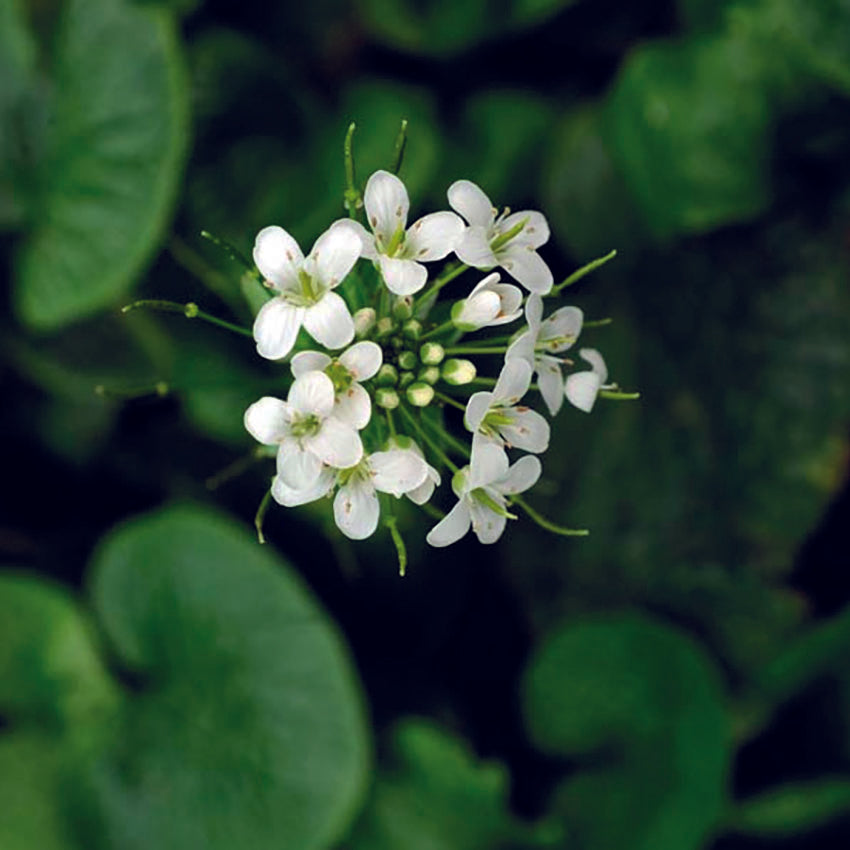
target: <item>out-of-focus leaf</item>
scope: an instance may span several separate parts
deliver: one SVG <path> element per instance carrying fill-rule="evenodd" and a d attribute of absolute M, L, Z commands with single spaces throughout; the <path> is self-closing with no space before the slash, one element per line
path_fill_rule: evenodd
<path fill-rule="evenodd" d="M 555 805 L 577 843 L 588 850 L 629 847 L 680 850 L 701 847 L 717 825 L 724 810 L 730 752 L 730 731 L 718 674 L 702 650 L 675 629 L 641 617 L 626 615 L 571 623 L 558 630 L 533 657 L 524 682 L 524 707 L 529 729 L 536 744 L 549 753 L 581 759 L 583 766 L 560 788 Z"/>
<path fill-rule="evenodd" d="M 652 233 L 659 239 L 709 230 L 725 224 L 748 220 L 764 210 L 770 198 L 769 152 L 770 110 L 755 64 L 743 40 L 719 37 L 676 43 L 654 43 L 631 52 L 608 98 L 604 111 L 603 136 Z"/>
<path fill-rule="evenodd" d="M 678 18 L 682 25 L 690 31 L 703 33 L 714 32 L 721 29 L 726 19 L 727 12 L 731 5 L 741 5 L 741 0 L 677 0 L 676 5 Z"/>
<path fill-rule="evenodd" d="M 552 16 L 577 2 L 577 0 L 513 0 L 512 7 L 512 19 L 521 24 L 537 24 Z"/>
<path fill-rule="evenodd" d="M 50 129 L 38 177 L 39 186 L 35 228 L 26 238 L 17 257 L 15 299 L 18 316 L 32 327 L 52 329 L 92 313 L 123 296 L 154 250 L 169 217 L 187 140 L 186 92 L 174 23 L 168 13 L 118 0 L 67 0 L 59 26 L 53 72 Z"/>
<path fill-rule="evenodd" d="M 744 801 L 736 807 L 729 826 L 734 832 L 763 837 L 784 836 L 807 831 L 842 816 L 846 818 L 850 809 L 850 779 L 822 779 L 814 782 L 789 784 L 769 791 Z"/>
<path fill-rule="evenodd" d="M 294 848 L 325 848 L 338 837 L 360 804 L 367 763 L 367 744 L 361 700 L 353 670 L 331 622 L 285 565 L 222 515 L 183 506 L 140 518 L 115 531 L 104 543 L 95 558 L 93 590 L 96 608 L 116 655 L 143 681 L 138 693 L 129 698 L 111 744 L 91 780 L 98 794 L 109 840 L 123 848 Z"/>
<path fill-rule="evenodd" d="M 507 801 L 507 775 L 501 764 L 477 762 L 460 741 L 425 720 L 405 720 L 393 732 L 394 763 L 378 776 L 369 801 L 345 846 L 357 850 L 468 850 L 498 846 L 512 837 L 518 838 L 524 831 L 510 814 Z"/>

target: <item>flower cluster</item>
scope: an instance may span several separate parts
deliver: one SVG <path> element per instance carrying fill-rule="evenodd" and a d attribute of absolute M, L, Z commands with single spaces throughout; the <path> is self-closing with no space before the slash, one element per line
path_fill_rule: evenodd
<path fill-rule="evenodd" d="M 483 544 L 499 539 L 515 505 L 546 526 L 569 534 L 540 517 L 520 496 L 537 482 L 552 430 L 546 416 L 528 405 L 529 391 L 538 391 L 548 414 L 554 418 L 565 402 L 590 413 L 598 396 L 628 397 L 608 381 L 606 364 L 596 348 L 579 348 L 578 355 L 590 368 L 579 367 L 564 354 L 575 346 L 585 324 L 580 308 L 563 305 L 544 318 L 546 302 L 600 260 L 556 286 L 550 268 L 537 251 L 550 239 L 547 220 L 539 211 L 499 212 L 478 185 L 462 179 L 447 188 L 448 210 L 430 213 L 408 224 L 410 203 L 405 184 L 393 173 L 381 170 L 370 175 L 360 202 L 350 205 L 350 217 L 334 222 L 317 240 L 306 257 L 294 238 L 280 226 L 265 227 L 257 236 L 252 256 L 270 296 L 255 318 L 253 333 L 259 355 L 270 360 L 288 360 L 291 382 L 285 398 L 262 397 L 245 411 L 245 427 L 256 440 L 276 453 L 276 473 L 269 491 L 276 503 L 289 507 L 332 497 L 335 523 L 348 538 L 363 539 L 377 531 L 383 510 L 396 539 L 391 497 L 408 499 L 439 518 L 426 537 L 432 547 L 448 546 L 472 530 Z M 458 502 L 444 515 L 429 502 L 447 476 Z M 448 260 L 435 277 L 428 265 Z M 451 282 L 455 297 L 443 298 Z M 513 335 L 504 331 L 519 322 Z M 467 336 L 485 333 L 477 342 Z"/>

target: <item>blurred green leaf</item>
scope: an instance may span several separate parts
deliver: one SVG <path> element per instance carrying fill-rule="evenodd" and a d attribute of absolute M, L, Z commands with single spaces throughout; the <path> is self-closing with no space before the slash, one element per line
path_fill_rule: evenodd
<path fill-rule="evenodd" d="M 652 233 L 661 240 L 687 233 L 703 232 L 728 223 L 749 220 L 764 210 L 770 198 L 769 147 L 771 116 L 758 73 L 745 42 L 719 37 L 676 43 L 654 43 L 632 51 L 610 93 L 604 111 L 603 136 Z"/>
<path fill-rule="evenodd" d="M 718 673 L 703 652 L 685 635 L 672 628 L 636 615 L 623 615 L 568 623 L 548 639 L 531 660 L 523 686 L 525 716 L 534 742 L 548 753 L 580 759 L 581 767 L 560 789 L 554 806 L 579 845 L 590 850 L 627 847 L 678 850 L 701 847 L 717 825 L 725 807 L 730 750 L 730 730 Z"/>
<path fill-rule="evenodd" d="M 779 837 L 806 831 L 822 825 L 838 817 L 846 817 L 850 811 L 850 779 L 821 779 L 816 781 L 790 784 L 769 791 L 744 801 L 737 806 L 729 826 L 734 832 L 761 837 Z"/>
<path fill-rule="evenodd" d="M 720 30 L 725 22 L 727 14 L 729 8 L 741 4 L 741 0 L 676 0 L 677 16 L 682 26 L 691 31 L 701 33 L 708 33 Z"/>
<path fill-rule="evenodd" d="M 512 20 L 525 25 L 539 23 L 568 7 L 575 4 L 578 0 L 513 0 L 512 7 Z"/>
<path fill-rule="evenodd" d="M 67 0 L 59 26 L 54 62 L 50 130 L 40 169 L 35 228 L 23 243 L 17 258 L 16 309 L 22 320 L 36 328 L 53 329 L 101 309 L 127 293 L 136 275 L 153 253 L 169 218 L 188 136 L 185 84 L 174 22 L 167 13 L 118 0 Z"/>
<path fill-rule="evenodd" d="M 354 850 L 470 850 L 500 846 L 512 836 L 520 836 L 522 829 L 509 812 L 507 800 L 507 774 L 500 764 L 477 762 L 461 742 L 428 721 L 408 718 L 393 730 L 393 754 L 389 766 L 379 774 L 367 805 L 345 847 Z"/>
<path fill-rule="evenodd" d="M 199 508 L 179 507 L 137 519 L 117 530 L 103 544 L 94 561 L 93 593 L 98 614 L 116 654 L 143 683 L 129 699 L 109 750 L 93 777 L 112 844 L 126 848 L 307 848 L 326 848 L 347 825 L 360 802 L 366 770 L 368 745 L 360 696 L 353 670 L 331 622 L 284 564 L 225 517 Z"/>

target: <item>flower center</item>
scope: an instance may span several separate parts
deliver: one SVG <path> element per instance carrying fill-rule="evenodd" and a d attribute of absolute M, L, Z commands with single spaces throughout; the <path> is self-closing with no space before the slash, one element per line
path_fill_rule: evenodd
<path fill-rule="evenodd" d="M 312 436 L 320 430 L 321 422 L 319 418 L 316 414 L 306 414 L 306 415 L 298 417 L 291 423 L 291 433 L 296 438 L 300 438 L 308 436 Z"/>
<path fill-rule="evenodd" d="M 298 270 L 298 282 L 300 289 L 291 289 L 286 292 L 284 296 L 287 301 L 297 306 L 306 307 L 311 306 L 319 302 L 326 292 L 304 268 Z"/>
<path fill-rule="evenodd" d="M 383 240 L 380 234 L 376 234 L 376 240 L 380 252 L 389 257 L 393 257 L 399 253 L 403 247 L 405 235 L 405 229 L 400 225 L 385 246 L 382 244 Z"/>
<path fill-rule="evenodd" d="M 481 424 L 481 429 L 489 433 L 497 432 L 501 427 L 510 426 L 513 422 L 513 417 L 506 408 L 491 408 L 485 416 Z"/>
<path fill-rule="evenodd" d="M 528 222 L 528 218 L 525 218 L 508 230 L 500 233 L 490 243 L 491 250 L 496 251 L 503 247 L 518 234 L 522 232 Z"/>
<path fill-rule="evenodd" d="M 471 498 L 483 505 L 497 515 L 510 519 L 517 519 L 517 516 L 508 511 L 506 505 L 497 500 L 487 492 L 485 488 L 477 488 L 470 493 Z"/>
<path fill-rule="evenodd" d="M 339 395 L 349 389 L 353 381 L 353 376 L 345 366 L 336 359 L 324 369 L 325 373 L 331 380 L 333 384 L 335 395 Z"/>

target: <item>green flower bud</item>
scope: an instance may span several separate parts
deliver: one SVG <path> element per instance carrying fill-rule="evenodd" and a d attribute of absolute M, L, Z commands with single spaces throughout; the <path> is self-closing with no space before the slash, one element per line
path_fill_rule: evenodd
<path fill-rule="evenodd" d="M 449 384 L 458 386 L 470 383 L 476 377 L 477 371 L 475 365 L 468 359 L 451 358 L 446 360 L 442 367 L 442 378 Z"/>
<path fill-rule="evenodd" d="M 428 341 L 421 346 L 419 353 L 420 359 L 423 364 L 430 366 L 435 366 L 441 363 L 445 356 L 445 349 L 440 343 Z"/>
<path fill-rule="evenodd" d="M 405 370 L 412 370 L 416 368 L 418 364 L 418 359 L 415 353 L 409 350 L 405 350 L 400 352 L 397 358 L 398 363 L 401 368 Z"/>
<path fill-rule="evenodd" d="M 409 339 L 414 340 L 418 339 L 422 331 L 422 325 L 417 319 L 409 319 L 403 323 L 402 331 L 404 336 Z"/>
<path fill-rule="evenodd" d="M 427 407 L 434 398 L 434 391 L 433 387 L 426 383 L 418 381 L 409 385 L 406 390 L 406 397 L 408 402 L 412 405 L 418 407 Z"/>
<path fill-rule="evenodd" d="M 378 387 L 375 392 L 375 402 L 377 406 L 388 410 L 392 410 L 398 407 L 400 400 L 398 393 L 394 389 L 387 387 Z"/>
<path fill-rule="evenodd" d="M 393 317 L 401 321 L 403 321 L 411 318 L 413 313 L 412 301 L 412 297 L 407 296 L 398 299 L 393 306 L 392 311 Z"/>
<path fill-rule="evenodd" d="M 440 378 L 440 369 L 436 366 L 429 366 L 420 370 L 418 374 L 418 379 L 429 384 L 435 384 Z"/>
<path fill-rule="evenodd" d="M 402 389 L 406 388 L 415 378 L 414 374 L 409 371 L 405 371 L 401 373 L 398 386 Z"/>
<path fill-rule="evenodd" d="M 375 325 L 376 321 L 376 311 L 372 308 L 368 307 L 357 310 L 353 316 L 353 320 L 355 331 L 355 336 L 359 338 L 365 337 L 372 329 Z"/>
<path fill-rule="evenodd" d="M 377 321 L 376 328 L 376 336 L 379 338 L 388 337 L 395 329 L 396 325 L 392 318 L 388 317 L 383 317 Z"/>
<path fill-rule="evenodd" d="M 388 363 L 384 363 L 380 368 L 375 378 L 375 381 L 378 386 L 392 386 L 397 383 L 399 375 L 396 367 Z"/>

